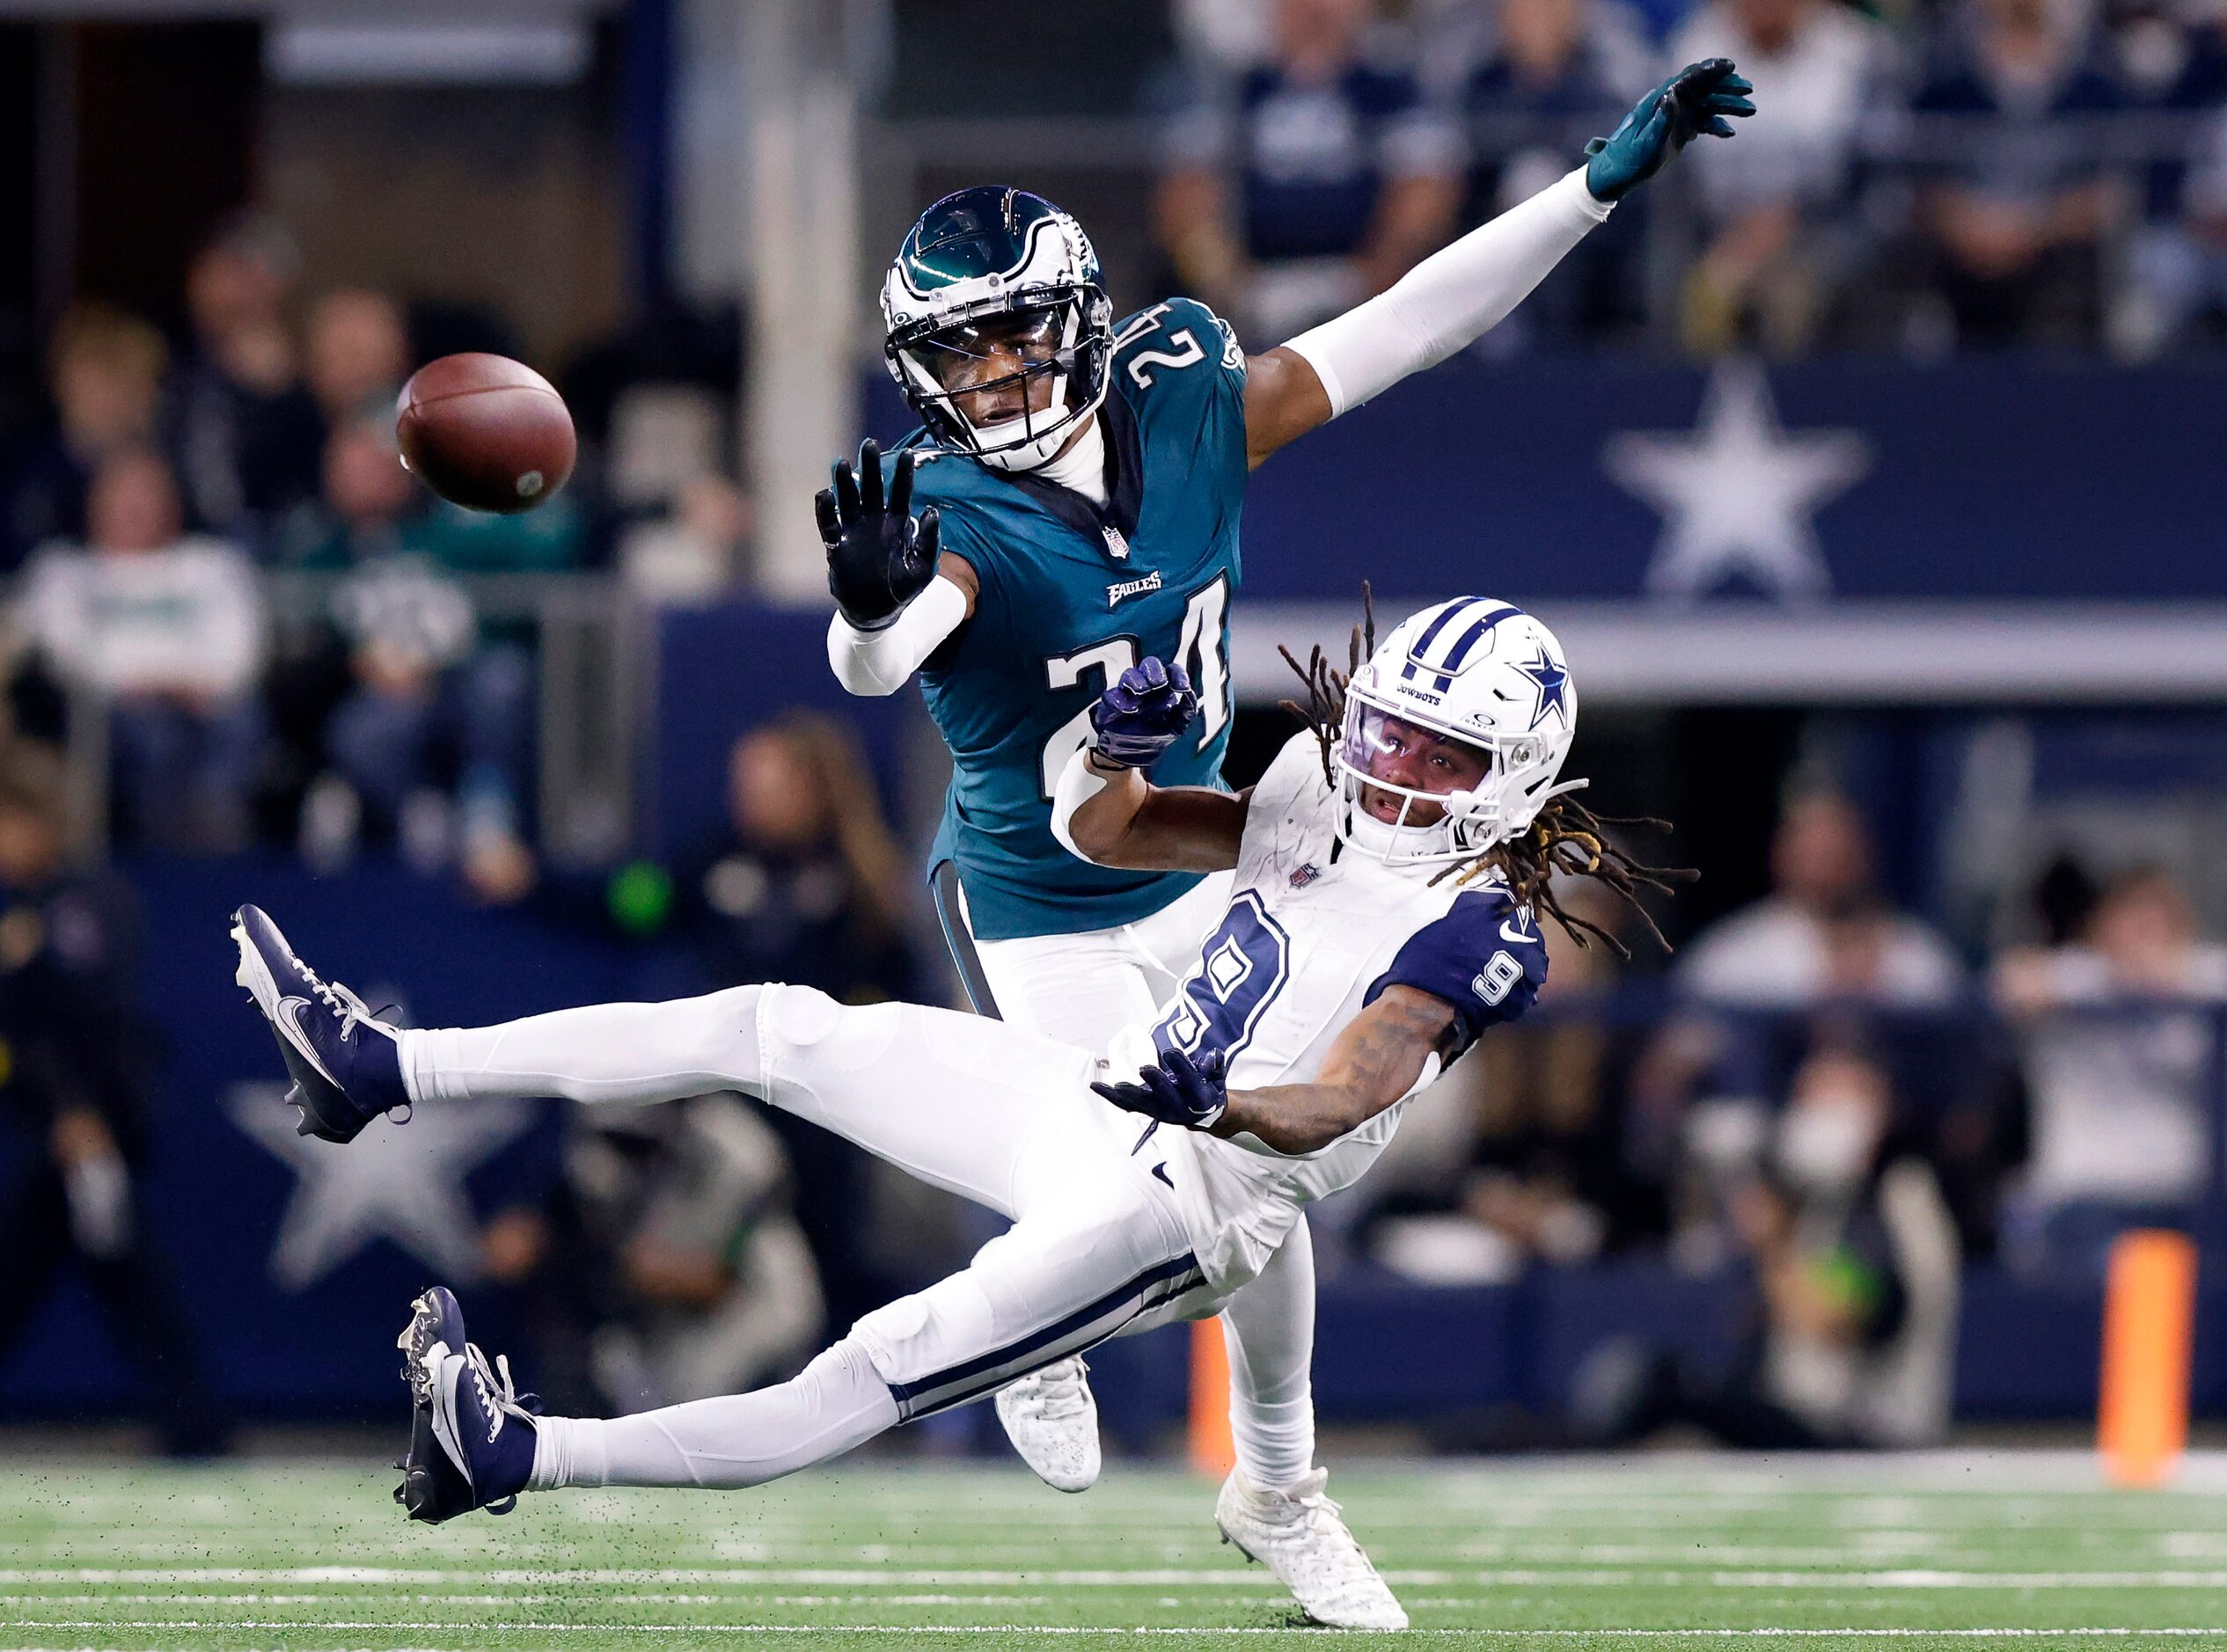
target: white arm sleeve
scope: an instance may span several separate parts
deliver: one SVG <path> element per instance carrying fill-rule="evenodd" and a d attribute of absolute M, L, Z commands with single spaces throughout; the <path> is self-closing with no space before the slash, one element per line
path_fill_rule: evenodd
<path fill-rule="evenodd" d="M 827 640 L 828 660 L 836 677 L 850 693 L 866 697 L 884 697 L 896 692 L 934 651 L 967 618 L 967 596 L 956 584 L 940 574 L 887 625 L 871 632 L 857 630 L 839 610 L 831 619 Z"/>
<path fill-rule="evenodd" d="M 1333 417 L 1366 401 L 1410 375 L 1435 365 L 1469 345 L 1509 313 L 1612 208 L 1592 195 L 1581 168 L 1430 256 L 1381 295 L 1288 341 L 1288 346 L 1313 366 L 1329 398 Z"/>
<path fill-rule="evenodd" d="M 1051 822 L 1053 836 L 1069 852 L 1088 862 L 1091 859 L 1078 848 L 1072 835 L 1073 818 L 1079 808 L 1103 790 L 1110 782 L 1088 764 L 1090 749 L 1087 744 L 1072 756 L 1055 786 Z"/>

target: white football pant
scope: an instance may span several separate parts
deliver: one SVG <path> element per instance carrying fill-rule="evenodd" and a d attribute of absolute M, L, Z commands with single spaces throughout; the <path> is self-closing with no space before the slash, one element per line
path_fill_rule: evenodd
<path fill-rule="evenodd" d="M 751 1486 L 848 1450 L 897 1422 L 979 1399 L 1020 1375 L 1120 1334 L 1213 1310 L 1159 1155 L 1132 1155 L 1139 1122 L 1090 1093 L 1091 1055 L 995 1020 L 905 1004 L 848 1008 L 812 989 L 752 985 L 673 1003 L 590 1005 L 484 1028 L 403 1032 L 399 1049 L 410 1099 L 424 1104 L 483 1096 L 560 1096 L 584 1103 L 644 1104 L 734 1088 L 831 1129 L 916 1176 L 995 1210 L 1014 1222 L 961 1272 L 869 1314 L 790 1383 L 609 1421 L 541 1419 L 533 1484 Z"/>
<path fill-rule="evenodd" d="M 1122 1027 L 1152 1022 L 1198 959 L 1203 944 L 1227 909 L 1233 874 L 1212 874 L 1168 907 L 1133 923 L 1077 933 L 973 942 L 999 1013 L 1007 1023 L 1101 1054 Z M 1316 1289 L 1310 1234 L 1304 1214 L 1261 1275 L 1230 1298 L 1220 1315 L 1230 1359 L 1232 1434 L 1239 1463 L 1253 1486 L 1280 1490 L 1299 1483 L 1314 1467 L 1315 1444 L 1310 1380 Z"/>

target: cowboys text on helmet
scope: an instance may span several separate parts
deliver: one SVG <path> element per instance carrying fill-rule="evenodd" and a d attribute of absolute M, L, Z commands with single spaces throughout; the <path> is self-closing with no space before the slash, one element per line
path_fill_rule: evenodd
<path fill-rule="evenodd" d="M 1376 649 L 1348 685 L 1341 739 L 1334 760 L 1340 792 L 1339 834 L 1350 845 L 1395 864 L 1435 864 L 1466 859 L 1527 829 L 1549 799 L 1585 782 L 1555 783 L 1575 733 L 1577 695 L 1559 644 L 1542 621 L 1511 603 L 1464 596 L 1425 610 L 1403 621 Z"/>

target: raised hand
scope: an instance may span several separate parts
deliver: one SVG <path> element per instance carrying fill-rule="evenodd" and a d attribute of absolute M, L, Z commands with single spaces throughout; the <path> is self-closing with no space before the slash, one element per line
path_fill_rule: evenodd
<path fill-rule="evenodd" d="M 1148 657 L 1139 665 L 1125 671 L 1090 708 L 1095 756 L 1108 766 L 1133 768 L 1149 765 L 1178 738 L 1197 712 L 1199 701 L 1182 666 L 1166 666 L 1157 658 Z"/>
<path fill-rule="evenodd" d="M 1222 1051 L 1211 1050 L 1195 1061 L 1180 1050 L 1168 1050 L 1157 1064 L 1144 1066 L 1136 1083 L 1092 1083 L 1092 1090 L 1114 1105 L 1174 1126 L 1205 1130 L 1219 1121 L 1227 1107 L 1226 1058 Z"/>
<path fill-rule="evenodd" d="M 839 610 L 853 627 L 871 631 L 884 626 L 934 578 L 940 550 L 939 515 L 931 506 L 916 520 L 909 515 L 915 458 L 910 450 L 898 454 L 885 500 L 879 445 L 869 438 L 860 448 L 855 471 L 850 463 L 839 459 L 832 467 L 832 486 L 815 496 L 818 526 L 829 558 L 829 587 Z"/>
<path fill-rule="evenodd" d="M 1716 58 L 1687 66 L 1653 89 L 1632 110 L 1608 139 L 1593 138 L 1587 145 L 1586 186 L 1596 199 L 1612 202 L 1650 177 L 1697 134 L 1729 139 L 1734 133 L 1730 120 L 1754 114 L 1752 84 L 1738 74 L 1731 60 Z"/>

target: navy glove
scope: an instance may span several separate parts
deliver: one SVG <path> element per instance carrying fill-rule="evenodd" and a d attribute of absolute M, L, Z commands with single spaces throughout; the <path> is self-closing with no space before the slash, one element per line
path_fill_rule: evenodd
<path fill-rule="evenodd" d="M 909 515 L 915 458 L 910 450 L 899 452 L 885 501 L 879 445 L 869 438 L 861 445 L 855 472 L 849 463 L 839 459 L 832 467 L 832 486 L 815 496 L 818 526 L 828 556 L 830 589 L 842 614 L 856 629 L 872 631 L 886 625 L 934 578 L 940 551 L 939 514 L 930 506 L 916 521 Z"/>
<path fill-rule="evenodd" d="M 1092 1090 L 1114 1105 L 1169 1124 L 1204 1131 L 1220 1120 L 1227 1107 L 1226 1057 L 1222 1050 L 1211 1050 L 1195 1062 L 1180 1050 L 1165 1051 L 1158 1064 L 1144 1066 L 1137 1082 L 1119 1084 L 1092 1083 Z"/>
<path fill-rule="evenodd" d="M 1128 669 L 1090 708 L 1094 750 L 1107 765 L 1133 769 L 1148 765 L 1178 738 L 1197 712 L 1199 701 L 1182 666 L 1165 666 L 1157 658 L 1148 657 L 1139 665 Z"/>
<path fill-rule="evenodd" d="M 1686 67 L 1649 92 L 1607 139 L 1595 138 L 1587 143 L 1586 185 L 1595 199 L 1612 202 L 1650 177 L 1698 133 L 1729 139 L 1734 133 L 1727 117 L 1744 118 L 1755 113 L 1751 84 L 1737 74 L 1732 61 L 1717 57 Z"/>

